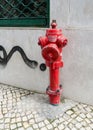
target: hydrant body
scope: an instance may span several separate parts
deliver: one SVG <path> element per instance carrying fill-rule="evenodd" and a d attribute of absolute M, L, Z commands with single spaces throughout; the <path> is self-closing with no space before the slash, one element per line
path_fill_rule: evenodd
<path fill-rule="evenodd" d="M 62 31 L 61 29 L 56 29 L 57 23 L 56 25 L 56 21 L 52 21 L 52 25 L 51 23 L 52 28 L 46 30 L 46 36 L 42 37 L 39 38 L 39 40 L 38 44 L 41 46 L 42 50 L 42 55 L 46 62 L 46 66 L 50 67 L 49 68 L 50 76 L 50 84 L 46 90 L 46 92 L 49 96 L 50 102 L 50 104 L 54 105 L 58 105 L 60 102 L 60 98 L 62 90 L 62 85 L 59 84 L 59 68 L 62 67 L 63 67 L 62 54 L 62 49 L 67 43 L 67 39 L 63 36 Z"/>

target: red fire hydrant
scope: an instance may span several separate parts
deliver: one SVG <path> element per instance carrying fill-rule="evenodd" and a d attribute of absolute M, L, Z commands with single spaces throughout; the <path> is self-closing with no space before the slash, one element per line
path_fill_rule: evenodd
<path fill-rule="evenodd" d="M 58 105 L 60 102 L 60 97 L 62 90 L 62 85 L 59 85 L 59 68 L 62 67 L 63 67 L 62 54 L 62 49 L 67 43 L 67 39 L 63 36 L 62 31 L 61 29 L 56 29 L 57 23 L 56 25 L 56 20 L 53 20 L 51 26 L 53 27 L 51 28 L 46 30 L 46 36 L 42 37 L 39 38 L 39 40 L 38 44 L 41 46 L 42 50 L 42 55 L 46 62 L 46 65 L 49 67 L 50 71 L 50 84 L 48 88 L 47 87 L 46 92 L 49 96 L 50 102 L 50 104 L 54 105 Z"/>

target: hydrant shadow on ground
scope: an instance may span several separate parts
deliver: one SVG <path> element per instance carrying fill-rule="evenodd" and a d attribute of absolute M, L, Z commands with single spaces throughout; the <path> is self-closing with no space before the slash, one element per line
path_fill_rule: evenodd
<path fill-rule="evenodd" d="M 50 74 L 50 84 L 46 90 L 46 92 L 49 96 L 50 104 L 54 105 L 58 105 L 60 102 L 60 98 L 62 91 L 62 85 L 59 84 L 59 68 L 62 67 L 63 67 L 62 54 L 62 48 L 66 46 L 67 44 L 67 40 L 62 33 L 62 30 L 56 28 L 57 24 L 56 25 L 56 20 L 53 20 L 51 24 L 51 27 L 53 27 L 46 30 L 46 35 L 43 37 L 39 37 L 39 41 L 38 43 L 41 47 L 42 51 L 42 55 L 45 60 L 46 64 L 49 68 Z"/>

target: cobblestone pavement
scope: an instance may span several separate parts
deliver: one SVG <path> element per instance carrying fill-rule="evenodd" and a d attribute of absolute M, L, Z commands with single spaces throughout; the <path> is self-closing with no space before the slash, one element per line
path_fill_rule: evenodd
<path fill-rule="evenodd" d="M 62 100 L 60 105 L 58 106 L 53 106 L 48 103 L 48 98 L 45 94 L 41 94 L 18 88 L 1 84 L 0 87 L 0 130 L 93 130 L 93 106 L 91 106 L 84 104 L 65 99 Z"/>

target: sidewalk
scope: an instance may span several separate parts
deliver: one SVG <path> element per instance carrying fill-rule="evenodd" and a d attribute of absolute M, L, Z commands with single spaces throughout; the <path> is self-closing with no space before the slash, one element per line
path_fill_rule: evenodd
<path fill-rule="evenodd" d="M 0 85 L 0 130 L 93 130 L 93 106 L 88 105 L 72 101 L 73 100 L 66 99 L 62 99 L 61 104 L 58 106 L 53 106 L 48 103 L 48 99 L 47 95 L 34 92 L 14 87 L 1 84 Z"/>

